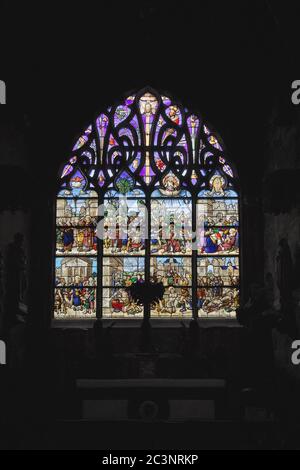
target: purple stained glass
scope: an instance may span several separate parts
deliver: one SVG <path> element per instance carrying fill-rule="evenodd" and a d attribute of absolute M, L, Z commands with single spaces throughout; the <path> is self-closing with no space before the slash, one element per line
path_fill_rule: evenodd
<path fill-rule="evenodd" d="M 208 139 L 210 144 L 219 150 L 222 150 L 222 148 L 219 143 L 217 139 L 214 135 L 210 135 L 209 139 Z"/>
<path fill-rule="evenodd" d="M 179 157 L 182 163 L 184 162 L 184 158 L 181 152 L 179 152 L 179 151 L 175 153 L 174 156 Z"/>
<path fill-rule="evenodd" d="M 141 153 L 139 152 L 135 157 L 133 161 L 132 162 L 129 167 L 132 172 L 134 173 L 138 168 L 140 164 L 141 160 Z"/>
<path fill-rule="evenodd" d="M 139 123 L 137 117 L 138 116 L 134 116 L 130 123 L 139 133 Z"/>
<path fill-rule="evenodd" d="M 152 169 L 151 166 L 146 166 L 147 165 L 143 166 L 143 167 L 140 172 L 140 176 L 145 177 L 147 174 L 147 176 L 151 176 L 151 177 L 155 175 L 155 174 Z"/>
<path fill-rule="evenodd" d="M 65 165 L 63 170 L 62 173 L 61 178 L 63 178 L 69 174 L 73 171 L 73 166 L 69 164 Z"/>
<path fill-rule="evenodd" d="M 136 96 L 132 95 L 130 96 L 125 99 L 125 103 L 127 106 L 131 105 L 134 101 L 135 97 Z"/>
<path fill-rule="evenodd" d="M 162 96 L 162 101 L 165 106 L 169 106 L 171 105 L 171 101 L 170 98 L 166 97 L 167 96 Z"/>
<path fill-rule="evenodd" d="M 112 154 L 111 160 L 112 160 L 113 163 L 115 159 L 121 155 L 120 152 L 116 151 L 115 150 Z M 118 159 L 117 164 L 120 164 L 120 162 Z"/>
<path fill-rule="evenodd" d="M 98 183 L 100 187 L 103 187 L 105 183 L 105 177 L 103 172 L 102 169 L 99 173 L 98 179 Z"/>
<path fill-rule="evenodd" d="M 134 144 L 134 140 L 133 135 L 131 130 L 127 128 L 123 128 L 119 130 L 119 136 L 122 137 L 127 137 L 130 141 L 133 146 Z M 124 144 L 127 144 L 127 142 L 124 142 Z"/>
<path fill-rule="evenodd" d="M 109 138 L 109 142 L 108 149 L 109 150 L 113 147 L 117 145 L 117 143 L 115 139 L 112 134 L 111 134 Z"/>
<path fill-rule="evenodd" d="M 204 163 L 207 163 L 206 161 L 208 160 L 206 159 L 210 159 L 209 158 L 214 156 L 212 152 L 206 152 L 204 156 Z"/>
<path fill-rule="evenodd" d="M 83 146 L 88 140 L 90 133 L 91 135 L 92 130 L 92 126 L 90 125 L 86 130 L 84 134 L 80 137 L 73 148 L 73 151 L 77 150 Z"/>
<path fill-rule="evenodd" d="M 234 176 L 233 172 L 230 166 L 226 164 L 227 165 L 224 165 L 223 169 L 225 172 L 226 173 L 231 177 L 233 178 Z"/>
<path fill-rule="evenodd" d="M 196 185 L 198 181 L 198 177 L 194 169 L 191 176 L 191 181 L 193 185 Z"/>
<path fill-rule="evenodd" d="M 102 114 L 97 118 L 96 123 L 96 125 L 98 132 L 100 138 L 103 138 L 105 136 L 109 122 L 109 121 L 108 117 L 104 114 Z"/>
<path fill-rule="evenodd" d="M 116 126 L 122 122 L 128 117 L 130 113 L 130 109 L 127 106 L 121 105 L 116 108 L 116 109 L 114 117 L 114 125 Z"/>
<path fill-rule="evenodd" d="M 162 140 L 162 144 L 163 144 L 165 140 L 171 136 L 173 137 L 177 137 L 177 133 L 175 129 L 170 128 L 166 130 L 163 135 Z M 172 142 L 170 141 L 169 140 L 168 145 L 172 145 Z"/>
<path fill-rule="evenodd" d="M 92 164 L 92 156 L 91 152 L 87 151 L 83 151 L 85 152 L 82 152 L 82 156 L 86 156 L 89 160 L 90 164 Z"/>
<path fill-rule="evenodd" d="M 187 150 L 188 150 L 186 138 L 185 134 L 184 133 L 179 143 L 179 146 L 181 146 L 185 148 Z"/>
<path fill-rule="evenodd" d="M 130 123 L 134 128 L 136 132 L 138 143 L 139 146 L 141 143 L 141 135 L 140 128 L 137 116 L 135 115 L 131 121 Z"/>

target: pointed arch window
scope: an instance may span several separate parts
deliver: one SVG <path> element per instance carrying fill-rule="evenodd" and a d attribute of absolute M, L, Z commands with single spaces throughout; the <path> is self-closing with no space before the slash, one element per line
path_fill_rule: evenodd
<path fill-rule="evenodd" d="M 54 319 L 125 318 L 143 318 L 144 307 L 135 303 L 130 296 L 129 288 L 132 284 L 148 282 L 162 282 L 165 288 L 164 297 L 150 307 L 151 318 L 189 318 L 193 317 L 216 318 L 234 318 L 239 299 L 240 282 L 239 231 L 239 197 L 237 173 L 227 157 L 224 145 L 220 137 L 201 116 L 190 112 L 179 103 L 151 89 L 146 89 L 125 98 L 99 115 L 74 144 L 69 161 L 62 167 L 56 204 L 56 245 L 54 291 Z"/>

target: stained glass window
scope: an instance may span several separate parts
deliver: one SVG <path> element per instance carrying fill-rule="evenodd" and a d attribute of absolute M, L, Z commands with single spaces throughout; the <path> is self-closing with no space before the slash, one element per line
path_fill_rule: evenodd
<path fill-rule="evenodd" d="M 96 234 L 98 203 L 98 194 L 87 186 L 87 181 L 83 172 L 76 168 L 71 174 L 67 185 L 63 185 L 58 194 L 56 209 L 56 245 L 55 278 L 54 313 L 56 318 L 71 318 L 75 319 L 96 317 L 97 272 L 98 268 L 97 260 L 98 242 Z"/>
<path fill-rule="evenodd" d="M 56 239 L 54 271 L 54 318 L 71 320 L 101 317 L 121 319 L 140 318 L 147 312 L 153 318 L 233 318 L 239 303 L 240 284 L 239 227 L 239 192 L 237 174 L 228 156 L 221 138 L 201 116 L 190 112 L 179 103 L 165 94 L 161 95 L 151 88 L 128 95 L 113 106 L 101 112 L 98 116 L 75 141 L 68 161 L 62 166 L 56 204 Z M 131 286 L 163 284 L 164 296 L 149 306 L 135 302 L 131 294 Z"/>
<path fill-rule="evenodd" d="M 236 191 L 226 184 L 225 178 L 220 171 L 216 171 L 209 181 L 209 188 L 203 189 L 198 193 L 197 209 L 198 249 L 197 272 L 197 299 L 198 313 L 200 317 L 215 316 L 230 317 L 234 315 L 239 304 L 239 205 Z"/>

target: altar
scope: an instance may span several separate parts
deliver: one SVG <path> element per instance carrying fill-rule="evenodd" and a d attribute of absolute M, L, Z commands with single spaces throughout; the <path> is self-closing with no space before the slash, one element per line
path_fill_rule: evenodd
<path fill-rule="evenodd" d="M 119 421 L 129 419 L 147 421 L 157 421 L 161 420 L 168 421 L 205 420 L 207 421 L 224 418 L 226 413 L 227 393 L 226 381 L 222 379 L 196 379 L 138 378 L 136 379 L 77 379 L 76 386 L 82 419 L 91 420 Z"/>

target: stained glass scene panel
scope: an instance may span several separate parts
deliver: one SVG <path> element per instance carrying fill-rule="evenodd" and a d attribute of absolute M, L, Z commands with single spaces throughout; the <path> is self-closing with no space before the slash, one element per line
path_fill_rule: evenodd
<path fill-rule="evenodd" d="M 109 287 L 111 288 L 103 288 L 102 308 L 103 310 L 103 318 L 136 318 L 143 317 L 143 313 L 144 311 L 143 306 L 138 304 L 132 300 L 127 289 L 125 288 Z"/>
<path fill-rule="evenodd" d="M 185 287 L 167 287 L 162 300 L 160 300 L 151 306 L 151 317 L 156 318 L 190 318 L 192 315 L 192 289 Z"/>
<path fill-rule="evenodd" d="M 198 254 L 207 255 L 239 255 L 239 235 L 238 228 L 232 227 L 223 227 L 213 228 L 211 227 L 206 230 L 202 230 L 198 227 L 198 237 L 197 241 L 198 245 Z"/>
<path fill-rule="evenodd" d="M 94 286 L 97 284 L 97 259 L 89 257 L 57 257 L 55 265 L 55 287 L 71 286 L 75 287 Z"/>
<path fill-rule="evenodd" d="M 98 205 L 98 199 L 57 199 L 56 222 L 57 226 L 88 226 L 93 225 L 94 227 L 97 223 Z"/>
<path fill-rule="evenodd" d="M 146 208 L 142 200 L 130 199 L 126 200 L 105 200 L 104 205 L 104 223 L 103 246 L 104 254 L 125 255 L 145 255 L 145 239 L 147 231 L 146 218 Z"/>
<path fill-rule="evenodd" d="M 192 204 L 191 200 L 185 199 L 153 199 L 151 202 L 151 254 L 160 255 L 166 254 L 170 255 L 174 254 L 178 255 L 182 254 L 187 255 L 192 253 Z"/>
<path fill-rule="evenodd" d="M 239 290 L 236 288 L 225 287 L 218 285 L 214 287 L 198 287 L 197 292 L 197 301 L 198 313 L 199 317 L 209 318 L 212 317 L 235 318 L 236 314 L 236 310 L 239 305 Z"/>
<path fill-rule="evenodd" d="M 230 226 L 237 227 L 239 218 L 238 209 L 238 199 L 211 199 L 204 199 L 198 200 L 197 207 L 197 211 L 198 225 L 206 228 L 213 227 L 226 226 Z"/>
<path fill-rule="evenodd" d="M 97 253 L 97 237 L 94 228 L 88 227 L 77 228 L 69 227 L 62 227 L 64 228 L 56 227 L 56 254 L 72 255 L 85 254 L 93 255 Z"/>
<path fill-rule="evenodd" d="M 152 257 L 150 261 L 150 272 L 151 280 L 157 283 L 162 282 L 165 287 L 172 286 L 191 286 L 192 282 L 192 271 L 191 258 L 187 257 Z"/>
<path fill-rule="evenodd" d="M 199 286 L 215 286 L 219 285 L 224 286 L 237 286 L 239 283 L 239 257 L 202 257 L 197 259 L 197 282 Z"/>
<path fill-rule="evenodd" d="M 77 319 L 96 318 L 96 288 L 72 286 L 64 288 L 56 288 L 54 295 L 54 316 L 58 319 Z"/>
<path fill-rule="evenodd" d="M 208 198 L 227 197 L 237 197 L 238 195 L 232 187 L 228 187 L 226 182 L 224 178 L 217 172 L 216 172 L 209 182 L 209 189 L 205 189 L 201 190 L 198 194 L 199 198 L 208 197 Z M 229 172 L 230 176 L 233 176 L 233 174 L 230 174 L 232 172 L 231 167 Z M 213 137 L 214 143 L 213 145 L 218 142 Z M 210 157 L 212 154 L 209 152 L 207 156 Z"/>
<path fill-rule="evenodd" d="M 103 285 L 113 287 L 128 287 L 134 284 L 139 283 L 143 283 L 145 278 L 144 274 L 145 268 L 145 262 L 144 258 L 138 257 L 104 257 L 103 260 Z"/>

